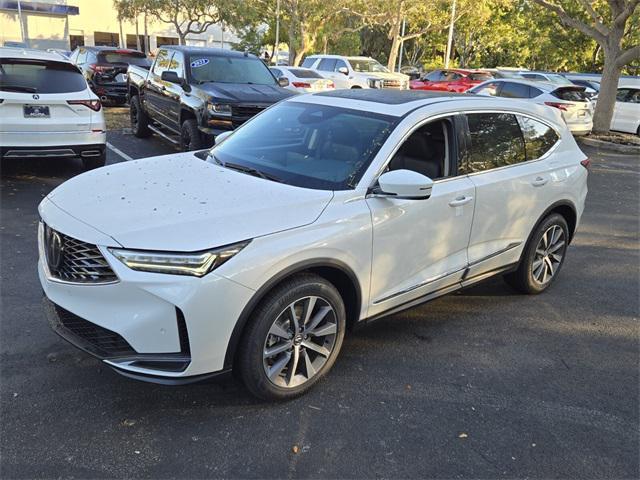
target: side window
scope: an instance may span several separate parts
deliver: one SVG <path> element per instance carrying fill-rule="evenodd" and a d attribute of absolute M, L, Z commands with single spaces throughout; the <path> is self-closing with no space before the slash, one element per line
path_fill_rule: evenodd
<path fill-rule="evenodd" d="M 282 70 L 275 68 L 271 68 L 272 73 L 273 73 L 276 78 L 279 78 L 283 76 L 283 74 Z"/>
<path fill-rule="evenodd" d="M 447 72 L 443 74 L 444 78 L 442 78 L 442 80 L 449 81 L 455 81 L 460 79 L 463 76 L 455 72 Z"/>
<path fill-rule="evenodd" d="M 176 51 L 173 56 L 171 60 L 167 69 L 168 70 L 176 72 L 181 78 L 185 78 L 184 67 L 184 57 L 182 52 Z"/>
<path fill-rule="evenodd" d="M 403 143 L 390 162 L 388 168 L 390 170 L 396 170 L 405 169 L 417 172 L 434 180 L 446 177 L 450 175 L 452 135 L 451 123 L 447 118 L 429 123 L 421 127 L 411 134 L 407 140 Z"/>
<path fill-rule="evenodd" d="M 536 87 L 530 86 L 529 89 L 529 93 L 528 98 L 534 98 L 542 94 L 543 93 L 542 90 L 541 90 Z"/>
<path fill-rule="evenodd" d="M 470 137 L 470 142 L 461 166 L 461 173 L 471 173 L 485 171 L 522 162 L 526 160 L 524 140 L 518 122 L 514 114 L 500 113 L 466 114 Z"/>
<path fill-rule="evenodd" d="M 495 96 L 498 94 L 498 91 L 500 83 L 498 82 L 491 82 L 476 90 L 474 90 L 474 93 L 482 95 L 486 95 Z"/>
<path fill-rule="evenodd" d="M 527 85 L 511 82 L 504 82 L 500 95 L 501 97 L 516 98 L 529 98 L 529 86 Z"/>
<path fill-rule="evenodd" d="M 83 61 L 85 62 L 83 63 L 91 63 L 89 64 L 97 63 L 98 61 L 96 52 L 90 51 L 86 51 L 86 57 Z"/>
<path fill-rule="evenodd" d="M 429 81 L 438 81 L 442 80 L 443 76 L 442 72 L 438 70 L 437 70 L 427 74 L 424 78 L 424 80 Z"/>
<path fill-rule="evenodd" d="M 79 54 L 79 50 L 77 49 L 70 55 L 69 59 L 72 63 L 76 64 L 78 63 L 77 60 Z"/>
<path fill-rule="evenodd" d="M 335 64 L 334 71 L 338 72 L 339 68 L 344 67 L 348 69 L 346 70 L 349 70 L 347 65 L 343 60 L 339 59 L 337 59 Z"/>
<path fill-rule="evenodd" d="M 617 89 L 616 101 L 621 102 L 626 102 L 629 95 L 630 91 L 629 89 Z"/>
<path fill-rule="evenodd" d="M 334 67 L 336 63 L 336 59 L 329 58 L 325 58 L 320 61 L 320 62 L 317 68 L 318 70 L 325 71 L 334 71 Z"/>
<path fill-rule="evenodd" d="M 316 57 L 306 57 L 301 66 L 302 67 L 307 68 L 311 68 L 314 63 L 315 63 L 316 59 Z"/>
<path fill-rule="evenodd" d="M 543 123 L 525 116 L 517 115 L 517 119 L 525 141 L 526 159 L 533 160 L 541 157 L 551 149 L 555 145 L 559 138 L 555 131 L 550 127 Z"/>
<path fill-rule="evenodd" d="M 632 90 L 631 90 L 627 101 L 630 103 L 639 104 L 640 104 L 640 90 L 636 89 Z"/>

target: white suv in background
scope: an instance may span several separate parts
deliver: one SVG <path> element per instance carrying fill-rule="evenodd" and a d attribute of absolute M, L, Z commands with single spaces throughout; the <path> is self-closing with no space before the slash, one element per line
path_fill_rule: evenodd
<path fill-rule="evenodd" d="M 251 392 L 263 398 L 282 399 L 302 394 L 326 373 L 336 360 L 348 325 L 363 324 L 500 274 L 522 293 L 541 293 L 557 278 L 585 206 L 588 161 L 557 112 L 536 104 L 485 97 L 412 91 L 342 90 L 292 97 L 265 110 L 237 130 L 220 135 L 213 149 L 126 162 L 79 175 L 53 190 L 40 204 L 39 274 L 51 325 L 60 335 L 127 376 L 162 383 L 187 383 L 236 369 Z"/>
<path fill-rule="evenodd" d="M 363 88 L 375 88 L 409 89 L 409 76 L 399 73 L 391 72 L 376 60 L 369 57 L 350 57 L 334 55 L 313 55 L 305 58 L 301 66 L 315 70 L 333 81 L 336 89 Z"/>
<path fill-rule="evenodd" d="M 15 159 L 35 157 L 56 159 L 61 158 L 80 157 L 86 170 L 104 166 L 106 158 L 106 126 L 101 104 L 98 98 L 90 89 L 84 77 L 74 65 L 59 54 L 35 50 L 14 48 L 0 48 L 0 159 Z"/>

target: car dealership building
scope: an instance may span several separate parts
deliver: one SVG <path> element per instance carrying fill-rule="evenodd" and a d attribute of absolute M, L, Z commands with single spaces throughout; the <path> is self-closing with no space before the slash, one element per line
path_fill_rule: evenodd
<path fill-rule="evenodd" d="M 47 0 L 43 1 L 21 0 L 0 0 L 0 46 L 7 46 L 23 44 L 28 47 L 40 49 L 54 48 L 64 50 L 72 50 L 81 45 L 91 46 L 96 45 L 137 48 L 135 23 L 123 21 L 119 23 L 112 0 Z M 232 33 L 218 25 L 214 25 L 202 34 L 190 34 L 187 38 L 187 45 L 230 48 L 238 40 Z M 147 19 L 147 33 L 149 37 L 149 50 L 153 51 L 159 45 L 179 43 L 179 38 L 172 25 L 161 22 L 149 15 Z M 141 49 L 144 44 L 144 14 L 138 20 L 138 31 Z"/>

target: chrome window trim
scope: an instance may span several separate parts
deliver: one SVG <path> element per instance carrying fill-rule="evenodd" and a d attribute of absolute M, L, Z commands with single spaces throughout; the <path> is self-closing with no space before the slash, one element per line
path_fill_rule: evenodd
<path fill-rule="evenodd" d="M 483 171 L 457 175 L 434 180 L 434 185 L 443 182 L 463 177 L 471 176 L 496 171 L 546 159 L 552 152 L 556 150 L 562 138 L 562 136 L 556 127 L 546 120 L 529 113 L 519 112 L 512 109 L 504 109 L 495 108 L 491 109 L 468 109 L 442 113 L 423 119 L 411 127 L 403 136 L 385 160 L 382 165 L 376 172 L 370 185 L 368 185 L 367 190 L 374 187 L 377 183 L 379 177 L 384 171 L 399 149 L 415 131 L 430 122 L 458 115 L 465 115 L 475 113 L 506 113 L 516 115 L 520 115 L 542 123 L 552 129 L 558 138 L 554 145 L 543 155 L 540 157 L 511 165 L 507 165 Z M 427 108 L 428 106 L 422 107 Z"/>

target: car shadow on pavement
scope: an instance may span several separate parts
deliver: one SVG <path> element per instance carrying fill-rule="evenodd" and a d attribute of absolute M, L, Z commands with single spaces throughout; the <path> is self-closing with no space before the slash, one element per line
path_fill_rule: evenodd
<path fill-rule="evenodd" d="M 4 159 L 0 160 L 0 175 L 4 178 L 14 178 L 18 179 L 23 178 L 56 178 L 64 180 L 70 178 L 83 172 L 83 168 L 81 160 L 76 158 L 62 159 L 29 158 L 27 159 Z"/>

